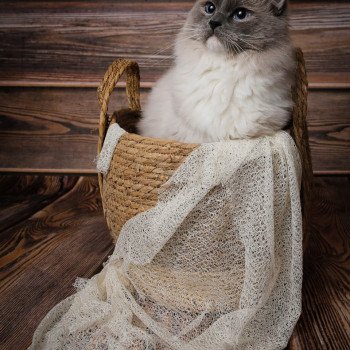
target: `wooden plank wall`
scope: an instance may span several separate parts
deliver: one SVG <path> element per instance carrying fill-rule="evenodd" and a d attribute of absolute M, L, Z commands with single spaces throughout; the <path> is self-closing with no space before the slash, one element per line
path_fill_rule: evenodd
<path fill-rule="evenodd" d="M 108 64 L 118 57 L 132 58 L 140 62 L 142 79 L 142 101 L 146 100 L 149 90 L 155 81 L 171 63 L 171 53 L 174 36 L 183 22 L 193 1 L 118 1 L 33 2 L 0 1 L 0 126 L 0 171 L 78 173 L 94 173 L 94 160 L 96 152 L 98 115 L 96 88 Z M 304 50 L 310 82 L 309 115 L 309 127 L 314 169 L 317 174 L 350 174 L 350 114 L 350 1 L 304 1 L 291 1 L 290 8 L 292 36 L 296 44 Z M 127 104 L 122 90 L 117 90 L 111 109 Z"/>

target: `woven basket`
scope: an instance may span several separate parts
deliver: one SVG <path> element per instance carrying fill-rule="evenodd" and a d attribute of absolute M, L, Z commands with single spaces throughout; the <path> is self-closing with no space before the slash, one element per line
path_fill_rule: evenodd
<path fill-rule="evenodd" d="M 136 130 L 136 124 L 141 114 L 139 89 L 140 85 L 139 67 L 136 62 L 120 59 L 110 65 L 98 90 L 98 97 L 101 109 L 100 115 L 98 153 L 101 151 L 106 133 L 110 124 L 116 122 L 127 131 L 119 140 L 111 162 L 108 174 L 104 176 L 99 173 L 99 183 L 104 210 L 104 214 L 114 240 L 116 240 L 123 225 L 132 217 L 155 206 L 157 202 L 158 189 L 165 183 L 184 160 L 198 145 L 144 137 L 135 134 Z M 292 91 L 294 105 L 290 130 L 292 136 L 300 153 L 303 170 L 301 198 L 303 213 L 304 249 L 307 245 L 308 233 L 308 214 L 310 205 L 312 189 L 312 167 L 310 153 L 306 118 L 307 112 L 307 81 L 304 61 L 302 51 L 297 49 L 296 83 Z M 126 89 L 129 106 L 130 107 L 113 113 L 110 117 L 107 113 L 109 100 L 116 84 L 125 71 L 126 75 Z"/>

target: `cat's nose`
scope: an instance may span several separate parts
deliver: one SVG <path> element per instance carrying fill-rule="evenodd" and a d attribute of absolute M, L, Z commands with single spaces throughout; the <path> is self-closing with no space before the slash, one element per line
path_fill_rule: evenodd
<path fill-rule="evenodd" d="M 209 24 L 213 31 L 216 30 L 214 29 L 222 25 L 222 23 L 218 21 L 212 20 L 211 21 L 210 19 Z"/>

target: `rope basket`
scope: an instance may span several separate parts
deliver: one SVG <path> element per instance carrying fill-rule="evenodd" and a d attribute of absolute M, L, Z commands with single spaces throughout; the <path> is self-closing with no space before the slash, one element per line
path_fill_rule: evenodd
<path fill-rule="evenodd" d="M 101 151 L 108 128 L 112 123 L 117 123 L 128 132 L 122 135 L 117 145 L 111 161 L 107 176 L 99 173 L 99 182 L 105 217 L 113 239 L 116 240 L 123 225 L 134 216 L 155 206 L 157 202 L 159 188 L 168 180 L 184 160 L 198 145 L 144 137 L 137 135 L 136 124 L 141 115 L 140 96 L 140 79 L 138 63 L 120 58 L 110 65 L 98 90 L 98 97 L 101 109 L 99 127 L 98 154 Z M 310 206 L 312 187 L 312 168 L 308 137 L 306 117 L 307 113 L 307 80 L 305 66 L 302 51 L 297 49 L 296 83 L 292 90 L 294 105 L 289 130 L 299 151 L 302 162 L 302 177 L 301 200 L 303 213 L 304 249 L 307 245 L 308 233 L 308 214 Z M 109 101 L 116 84 L 124 73 L 126 74 L 126 91 L 128 99 L 128 108 L 115 112 L 111 116 L 107 114 Z"/>

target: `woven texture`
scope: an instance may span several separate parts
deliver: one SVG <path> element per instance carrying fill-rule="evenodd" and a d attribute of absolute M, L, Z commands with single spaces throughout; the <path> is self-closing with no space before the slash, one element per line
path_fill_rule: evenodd
<path fill-rule="evenodd" d="M 198 145 L 184 144 L 148 138 L 144 138 L 134 134 L 126 133 L 119 141 L 110 165 L 108 175 L 104 177 L 103 182 L 102 196 L 105 210 L 105 216 L 110 229 L 114 238 L 116 239 L 123 225 L 131 218 L 137 214 L 147 210 L 156 205 L 158 197 L 158 190 L 170 177 L 188 155 Z"/>
<path fill-rule="evenodd" d="M 126 221 L 135 215 L 149 209 L 157 203 L 157 192 L 160 186 L 165 183 L 191 151 L 199 145 L 188 144 L 143 137 L 133 134 L 125 134 L 119 142 L 107 177 L 102 180 L 102 174 L 99 175 L 101 192 L 105 212 L 105 216 L 113 237 L 116 240 L 122 227 Z M 123 60 L 117 60 L 109 68 L 99 89 L 99 99 L 101 107 L 99 137 L 99 153 L 102 147 L 104 138 L 109 124 L 124 119 L 124 115 L 140 115 L 139 90 L 139 76 L 138 67 L 135 62 Z M 302 201 L 304 220 L 304 247 L 309 233 L 307 215 L 312 189 L 312 168 L 308 137 L 306 117 L 307 113 L 307 81 L 304 61 L 302 51 L 297 49 L 296 83 L 292 92 L 294 104 L 292 119 L 290 130 L 293 138 L 302 158 L 303 171 L 302 190 Z M 125 71 L 127 78 L 126 90 L 129 101 L 129 109 L 125 109 L 109 118 L 107 112 L 109 98 L 117 81 Z"/>

